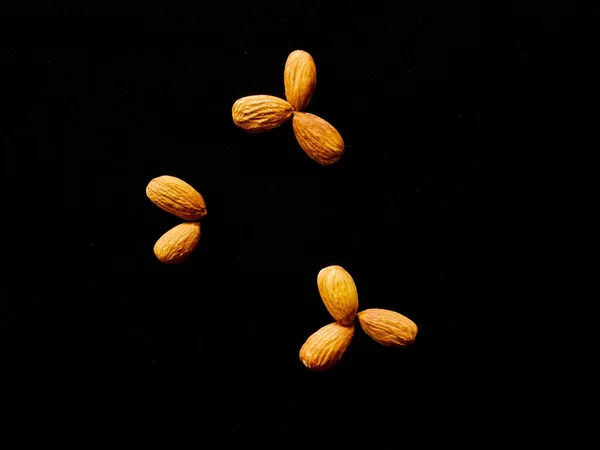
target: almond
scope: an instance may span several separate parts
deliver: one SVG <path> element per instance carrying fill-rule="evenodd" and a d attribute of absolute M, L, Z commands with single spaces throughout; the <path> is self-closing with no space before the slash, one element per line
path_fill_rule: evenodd
<path fill-rule="evenodd" d="M 323 165 L 331 165 L 340 159 L 344 151 L 344 142 L 339 132 L 333 126 L 323 119 L 315 115 L 304 112 L 294 112 L 292 122 L 294 133 L 299 144 L 304 151 L 315 161 Z"/>
<path fill-rule="evenodd" d="M 150 181 L 146 188 L 146 194 L 151 201 L 160 208 L 184 220 L 197 220 L 205 216 L 207 212 L 205 203 L 203 198 L 192 186 L 180 179 L 169 175 L 164 175 L 155 178 Z"/>
<path fill-rule="evenodd" d="M 200 237 L 200 222 L 184 222 L 172 228 L 161 236 L 154 245 L 154 254 L 162 263 L 169 264 L 176 264 L 185 260 L 197 247 Z"/>
<path fill-rule="evenodd" d="M 313 95 L 316 85 L 316 67 L 313 59 L 311 55 L 305 51 L 301 50 L 294 50 L 287 58 L 284 71 L 284 79 L 285 95 L 288 102 L 298 111 L 305 109 Z"/>
<path fill-rule="evenodd" d="M 345 326 L 349 326 L 354 322 L 358 308 L 358 296 L 356 287 L 353 279 L 349 273 L 342 267 L 337 265 L 333 265 L 322 269 L 318 274 L 317 279 L 318 290 L 327 309 L 335 321 Z"/>
<path fill-rule="evenodd" d="M 300 359 L 307 368 L 313 371 L 322 371 L 330 369 L 339 361 L 346 351 L 354 335 L 354 326 L 347 327 L 334 322 L 321 328 L 310 336 L 305 342 L 301 348 L 299 354 Z"/>
<path fill-rule="evenodd" d="M 283 99 L 274 96 L 266 95 L 253 95 L 240 98 L 234 104 L 232 108 L 232 115 L 234 124 L 246 131 L 252 133 L 258 133 L 267 131 L 276 128 L 286 121 L 291 117 L 293 110 L 292 105 Z"/>
<path fill-rule="evenodd" d="M 404 347 L 414 342 L 418 331 L 417 325 L 412 320 L 397 312 L 384 309 L 373 308 L 371 309 L 366 309 L 358 313 L 359 322 L 364 332 L 381 345 L 393 347 Z"/>

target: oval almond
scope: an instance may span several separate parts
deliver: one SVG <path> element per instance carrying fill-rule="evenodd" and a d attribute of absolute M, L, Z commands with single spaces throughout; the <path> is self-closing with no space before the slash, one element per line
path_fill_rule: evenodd
<path fill-rule="evenodd" d="M 291 117 L 293 110 L 292 105 L 283 99 L 274 96 L 266 95 L 253 95 L 240 98 L 234 104 L 232 108 L 232 117 L 235 125 L 250 133 L 258 133 L 267 131 L 278 127 Z"/>
<path fill-rule="evenodd" d="M 199 242 L 200 236 L 200 222 L 184 222 L 170 229 L 159 238 L 155 244 L 153 250 L 155 255 L 159 261 L 165 264 L 177 264 L 188 258 L 191 253 L 195 250 Z"/>
<path fill-rule="evenodd" d="M 205 216 L 207 212 L 204 198 L 190 185 L 177 177 L 166 175 L 153 178 L 146 187 L 146 194 L 151 201 L 160 208 L 184 220 L 197 220 Z"/>
<path fill-rule="evenodd" d="M 329 123 L 316 115 L 304 112 L 294 112 L 292 122 L 294 133 L 299 144 L 303 150 L 307 153 L 310 158 L 323 165 L 331 165 L 340 159 L 344 151 L 344 142 L 339 132 Z"/>
<path fill-rule="evenodd" d="M 305 342 L 301 348 L 299 354 L 300 359 L 307 368 L 315 372 L 328 370 L 337 364 L 346 351 L 354 335 L 354 326 L 347 327 L 334 322 L 321 328 L 311 335 Z"/>
<path fill-rule="evenodd" d="M 393 347 L 404 347 L 411 344 L 415 341 L 418 330 L 417 326 L 412 320 L 397 312 L 385 309 L 372 308 L 363 310 L 357 314 L 359 322 L 364 332 L 381 345 Z"/>
<path fill-rule="evenodd" d="M 351 276 L 343 267 L 337 265 L 334 265 L 323 268 L 318 274 L 317 279 L 318 290 L 325 305 L 330 314 L 336 321 L 342 325 L 349 326 L 354 322 L 358 308 L 358 295 L 354 280 Z"/>
<path fill-rule="evenodd" d="M 284 79 L 285 95 L 288 102 L 298 111 L 305 109 L 310 101 L 316 87 L 316 67 L 313 58 L 308 52 L 301 50 L 296 50 L 290 53 L 286 61 L 284 72 Z"/>

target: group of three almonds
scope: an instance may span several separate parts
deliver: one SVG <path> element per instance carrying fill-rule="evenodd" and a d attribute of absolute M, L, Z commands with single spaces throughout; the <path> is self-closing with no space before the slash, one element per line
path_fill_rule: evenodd
<path fill-rule="evenodd" d="M 358 312 L 358 295 L 355 283 L 351 275 L 342 267 L 338 265 L 331 265 L 320 270 L 317 276 L 317 284 L 319 293 L 326 308 L 335 321 L 328 324 L 319 329 L 308 338 L 300 349 L 299 356 L 303 364 L 312 371 L 323 371 L 332 368 L 344 355 L 354 336 L 355 330 L 355 319 L 357 318 L 362 330 L 376 342 L 386 347 L 406 347 L 415 341 L 418 330 L 417 325 L 411 320 L 398 312 L 379 308 L 370 308 Z"/>

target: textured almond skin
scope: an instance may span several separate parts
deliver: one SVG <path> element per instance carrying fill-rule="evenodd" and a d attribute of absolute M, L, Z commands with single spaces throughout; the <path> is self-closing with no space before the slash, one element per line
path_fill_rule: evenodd
<path fill-rule="evenodd" d="M 415 341 L 418 330 L 417 326 L 412 320 L 397 312 L 384 309 L 373 308 L 371 309 L 366 309 L 358 313 L 359 322 L 364 332 L 381 345 L 392 347 L 404 347 L 411 344 Z"/>
<path fill-rule="evenodd" d="M 287 58 L 284 71 L 284 79 L 285 95 L 287 100 L 297 111 L 301 111 L 305 109 L 310 101 L 316 87 L 316 67 L 313 59 L 311 55 L 305 51 L 301 50 L 294 50 Z"/>
<path fill-rule="evenodd" d="M 304 112 L 294 112 L 292 122 L 294 133 L 299 144 L 309 157 L 321 164 L 326 166 L 334 163 L 340 159 L 344 151 L 344 142 L 339 132 L 329 123 L 323 119 L 315 115 Z"/>
<path fill-rule="evenodd" d="M 336 265 L 332 265 L 320 270 L 317 277 L 317 284 L 320 295 L 328 311 L 335 321 L 345 326 L 349 326 L 353 324 L 358 310 L 358 295 L 354 280 L 348 272 L 340 266 Z"/>
<path fill-rule="evenodd" d="M 205 216 L 207 212 L 205 202 L 203 198 L 192 186 L 180 179 L 169 175 L 164 175 L 155 178 L 150 181 L 146 188 L 146 194 L 151 201 L 160 208 L 182 219 L 195 221 Z"/>
<path fill-rule="evenodd" d="M 305 342 L 301 348 L 299 354 L 300 359 L 305 366 L 312 371 L 324 371 L 333 367 L 339 361 L 346 351 L 353 338 L 355 329 L 354 326 L 347 327 L 334 322 L 321 328 L 311 335 Z"/>
<path fill-rule="evenodd" d="M 200 236 L 200 222 L 184 222 L 170 229 L 159 238 L 155 244 L 154 249 L 154 253 L 158 260 L 165 264 L 177 264 L 185 260 L 196 248 L 199 242 Z"/>
<path fill-rule="evenodd" d="M 284 100 L 278 97 L 267 95 L 253 95 L 240 98 L 234 104 L 232 108 L 232 117 L 235 125 L 250 133 L 258 133 L 267 131 L 276 128 L 288 120 L 292 116 L 293 108 L 291 104 Z"/>

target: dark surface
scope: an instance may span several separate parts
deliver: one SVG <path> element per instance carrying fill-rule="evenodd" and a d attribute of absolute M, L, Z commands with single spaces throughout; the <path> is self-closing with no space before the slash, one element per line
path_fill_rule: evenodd
<path fill-rule="evenodd" d="M 101 8 L 52 4 L 36 11 L 21 7 L 2 14 L 2 69 L 7 117 L 3 125 L 5 222 L 20 234 L 9 231 L 2 310 L 3 363 L 12 376 L 5 386 L 16 401 L 13 415 L 22 437 L 49 435 L 93 441 L 97 438 L 194 438 L 196 443 L 268 443 L 313 445 L 323 438 L 352 442 L 361 432 L 372 440 L 369 448 L 399 448 L 410 438 L 420 442 L 463 443 L 491 422 L 500 387 L 494 377 L 508 368 L 486 365 L 497 356 L 486 341 L 493 315 L 502 307 L 504 286 L 495 277 L 499 258 L 489 257 L 507 244 L 516 224 L 505 212 L 508 196 L 527 165 L 503 171 L 519 150 L 539 151 L 538 121 L 527 118 L 545 108 L 537 102 L 547 85 L 536 81 L 554 58 L 566 58 L 569 53 L 560 38 L 579 12 L 566 6 L 544 11 L 515 8 L 495 48 L 483 48 L 478 2 L 441 5 L 428 2 L 345 2 L 344 7 L 325 2 L 270 2 L 231 3 L 175 2 Z M 411 318 L 420 326 L 416 342 L 407 349 L 387 349 L 370 340 L 359 327 L 347 354 L 329 373 L 312 374 L 298 360 L 298 350 L 312 332 L 332 321 L 319 298 L 315 279 L 320 268 L 336 263 L 348 269 L 358 287 L 360 308 L 390 308 Z M 333 123 L 346 141 L 346 153 L 338 163 L 326 168 L 312 161 L 296 143 L 290 123 L 258 136 L 246 133 L 232 125 L 231 106 L 241 96 L 263 93 L 283 97 L 283 68 L 289 52 L 303 48 L 314 56 L 318 74 L 317 88 L 307 110 Z M 156 239 L 180 220 L 155 207 L 144 194 L 151 178 L 165 174 L 181 177 L 202 193 L 207 205 L 199 247 L 186 262 L 176 266 L 161 265 L 151 252 Z M 508 106 L 513 122 L 496 122 Z M 511 266 L 503 265 L 505 283 L 515 274 Z M 525 131 L 525 140 L 515 144 L 516 130 Z M 568 163 L 582 156 L 576 152 L 564 156 Z"/>

